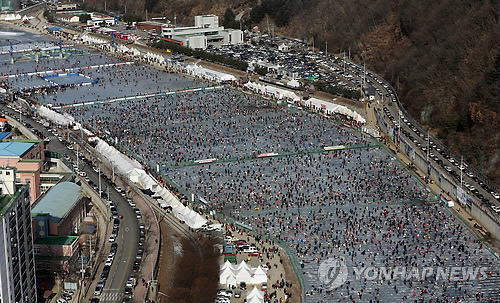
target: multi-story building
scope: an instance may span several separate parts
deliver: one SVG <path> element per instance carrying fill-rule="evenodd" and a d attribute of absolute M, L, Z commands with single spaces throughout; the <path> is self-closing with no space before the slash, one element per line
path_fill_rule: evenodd
<path fill-rule="evenodd" d="M 199 16 L 195 16 L 195 25 L 188 27 L 178 27 L 170 25 L 170 26 L 161 28 L 163 39 L 179 44 L 183 46 L 195 49 L 205 49 L 210 45 L 228 45 L 239 44 L 243 42 L 243 32 L 238 29 L 226 29 L 222 26 L 219 26 L 219 17 L 215 15 L 203 15 Z"/>
<path fill-rule="evenodd" d="M 79 233 L 78 228 L 84 219 L 86 214 L 85 210 L 90 200 L 81 193 L 81 187 L 75 183 L 69 182 L 60 182 L 52 188 L 34 204 L 32 212 L 34 236 L 35 236 L 34 244 L 35 258 L 37 269 L 55 271 L 63 274 L 67 274 L 71 272 L 71 267 L 79 253 L 80 249 L 77 233 Z"/>
<path fill-rule="evenodd" d="M 0 168 L 0 281 L 0 302 L 5 303 L 30 303 L 37 302 L 36 294 L 35 266 L 31 217 L 31 207 L 28 186 L 26 185 L 16 184 L 16 168 L 6 167 Z"/>
<path fill-rule="evenodd" d="M 16 168 L 16 173 L 17 183 L 27 184 L 30 192 L 31 204 L 41 195 L 40 186 L 40 174 L 43 168 L 45 156 L 44 155 L 44 142 L 40 140 L 11 140 L 0 142 L 0 165 L 3 165 Z"/>
<path fill-rule="evenodd" d="M 20 1 L 18 0 L 0 0 L 0 11 L 13 11 L 19 8 L 20 4 Z"/>

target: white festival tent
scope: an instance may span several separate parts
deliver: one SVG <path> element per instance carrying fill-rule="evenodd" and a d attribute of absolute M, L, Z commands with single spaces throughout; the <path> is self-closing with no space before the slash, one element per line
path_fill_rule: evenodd
<path fill-rule="evenodd" d="M 237 282 L 243 282 L 250 283 L 252 277 L 252 273 L 247 269 L 245 268 L 241 268 L 241 269 L 237 271 L 233 271 L 234 276 L 235 275 Z"/>
<path fill-rule="evenodd" d="M 226 284 L 227 282 L 228 277 L 233 276 L 234 278 L 233 270 L 230 268 L 225 268 L 220 274 L 220 284 Z"/>
<path fill-rule="evenodd" d="M 317 109 L 321 109 L 322 108 L 329 112 L 341 114 L 348 116 L 357 121 L 361 123 L 366 123 L 366 120 L 361 115 L 354 111 L 344 106 L 332 103 L 322 100 L 313 97 L 307 100 L 308 104 L 313 106 Z"/>
<path fill-rule="evenodd" d="M 220 272 L 220 284 L 228 284 L 227 280 L 229 277 L 234 276 L 237 284 L 244 282 L 251 285 L 260 285 L 265 282 L 267 282 L 267 274 L 265 270 L 260 266 L 254 268 L 250 267 L 245 261 L 243 261 L 235 266 L 227 261 L 221 265 Z"/>
<path fill-rule="evenodd" d="M 284 99 L 282 98 L 288 99 L 294 101 L 299 101 L 302 99 L 293 92 L 287 90 L 272 86 L 266 85 L 262 85 L 257 83 L 251 82 L 249 82 L 244 85 L 248 88 L 260 93 L 263 93 L 271 96 L 277 99 Z"/>
<path fill-rule="evenodd" d="M 160 192 L 162 198 L 173 206 L 182 207 L 178 212 L 183 214 L 177 218 L 185 221 L 192 229 L 197 229 L 207 222 L 202 216 L 181 204 L 177 197 L 161 185 L 151 176 L 144 171 L 141 164 L 134 159 L 130 159 L 117 150 L 115 147 L 111 146 L 101 139 L 97 138 L 96 150 L 114 166 L 117 173 L 126 177 L 132 182 L 136 184 L 143 189 L 155 189 Z M 39 115 L 51 121 L 60 125 L 68 125 L 74 122 L 74 118 L 68 115 L 63 115 L 41 105 L 38 109 Z"/>
<path fill-rule="evenodd" d="M 254 287 L 250 292 L 248 292 L 246 300 L 247 303 L 263 303 L 264 301 L 264 296 L 263 292 Z"/>
<path fill-rule="evenodd" d="M 259 298 L 260 299 L 264 299 L 264 295 L 262 291 L 258 290 L 255 286 L 250 292 L 248 292 L 247 296 L 247 300 L 252 298 L 255 297 Z"/>
<path fill-rule="evenodd" d="M 287 85 L 291 87 L 298 88 L 300 86 L 300 82 L 299 82 L 295 79 L 293 79 L 289 81 L 288 80 Z"/>
<path fill-rule="evenodd" d="M 74 118 L 68 115 L 63 115 L 52 110 L 42 105 L 38 109 L 38 111 L 39 115 L 60 125 L 68 125 L 74 122 Z"/>
<path fill-rule="evenodd" d="M 221 267 L 221 269 L 222 271 L 226 269 L 227 268 L 231 269 L 229 270 L 234 270 L 234 267 L 232 263 L 228 260 L 226 260 L 226 261 Z"/>
<path fill-rule="evenodd" d="M 253 272 L 252 280 L 252 284 L 260 284 L 266 282 L 267 282 L 267 274 L 261 266 L 259 265 Z"/>
<path fill-rule="evenodd" d="M 231 288 L 232 285 L 237 286 L 237 281 L 235 276 L 231 274 L 226 280 L 226 283 L 223 284 L 226 284 L 227 288 Z"/>
<path fill-rule="evenodd" d="M 245 268 L 249 270 L 250 270 L 250 267 L 243 259 L 239 264 L 234 267 L 235 270 L 240 270 L 241 268 Z"/>
<path fill-rule="evenodd" d="M 191 64 L 193 65 L 188 65 L 186 68 L 187 72 L 191 73 L 193 75 L 218 82 L 233 81 L 237 80 L 234 76 L 229 74 L 213 70 L 203 67 L 197 64 Z"/>
<path fill-rule="evenodd" d="M 106 41 L 90 35 L 85 34 L 80 37 L 83 42 L 91 44 L 101 44 L 110 43 Z"/>
<path fill-rule="evenodd" d="M 246 299 L 248 300 L 245 302 L 250 303 L 264 303 L 264 300 L 262 299 L 256 298 L 258 297 L 254 297 L 250 299 Z"/>

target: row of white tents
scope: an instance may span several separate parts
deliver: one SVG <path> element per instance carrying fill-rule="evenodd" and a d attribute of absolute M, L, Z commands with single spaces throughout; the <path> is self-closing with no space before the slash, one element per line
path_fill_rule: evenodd
<path fill-rule="evenodd" d="M 330 113 L 341 114 L 350 117 L 355 120 L 361 123 L 366 123 L 366 120 L 359 114 L 355 111 L 350 109 L 345 106 L 336 104 L 326 101 L 315 98 L 311 98 L 307 100 L 307 103 L 317 110 L 322 109 Z M 245 86 L 255 92 L 261 94 L 268 95 L 280 100 L 284 98 L 288 100 L 295 101 L 299 101 L 302 99 L 293 92 L 280 88 L 262 84 L 254 82 L 249 82 L 245 84 Z"/>
<path fill-rule="evenodd" d="M 316 110 L 323 109 L 327 112 L 332 113 L 341 114 L 350 117 L 360 123 L 366 123 L 366 120 L 359 114 L 357 112 L 350 109 L 345 106 L 340 105 L 321 100 L 313 97 L 307 100 L 307 103 L 315 108 Z"/>
<path fill-rule="evenodd" d="M 246 87 L 257 93 L 267 95 L 280 100 L 283 99 L 287 99 L 293 101 L 300 101 L 301 99 L 300 97 L 293 92 L 287 90 L 272 86 L 260 84 L 260 83 L 253 82 L 249 82 L 245 84 L 245 88 Z"/>
<path fill-rule="evenodd" d="M 143 189 L 154 191 L 153 198 L 159 198 L 169 206 L 172 207 L 172 212 L 176 218 L 183 221 L 189 226 L 194 229 L 198 229 L 208 221 L 202 217 L 202 216 L 193 210 L 183 205 L 176 196 L 163 186 L 155 179 L 141 168 L 141 164 L 134 159 L 130 159 L 124 155 L 115 148 L 104 141 L 99 139 L 96 148 L 98 152 L 110 161 L 112 165 L 116 165 L 118 172 L 128 177 L 130 181 L 136 184 Z"/>
<path fill-rule="evenodd" d="M 131 47 L 127 47 L 126 45 L 119 44 L 116 46 L 116 50 L 121 53 L 128 53 L 134 56 L 140 56 L 141 52 L 135 48 Z"/>
<path fill-rule="evenodd" d="M 220 279 L 219 283 L 228 286 L 226 287 L 236 286 L 243 282 L 250 285 L 260 285 L 263 283 L 267 283 L 267 272 L 260 265 L 254 268 L 250 267 L 244 260 L 241 263 L 234 265 L 228 261 L 221 265 L 220 272 Z"/>
<path fill-rule="evenodd" d="M 85 34 L 81 36 L 80 35 L 80 39 L 84 42 L 90 44 L 104 44 L 109 43 L 109 42 L 103 39 L 95 37 L 91 35 L 87 35 Z"/>
<path fill-rule="evenodd" d="M 153 197 L 162 197 L 158 201 L 160 205 L 170 207 L 172 208 L 172 213 L 176 218 L 185 222 L 189 226 L 194 229 L 198 229 L 208 222 L 206 219 L 196 212 L 180 203 L 176 197 L 168 191 L 164 192 L 165 188 L 162 188 L 161 191 L 154 194 Z"/>
<path fill-rule="evenodd" d="M 9 13 L 11 14 L 0 14 L 0 21 L 9 21 L 20 20 L 26 18 L 26 19 L 29 17 L 25 16 L 24 17 L 19 14 Z"/>
<path fill-rule="evenodd" d="M 67 114 L 64 115 L 54 111 L 42 105 L 38 107 L 38 114 L 46 119 L 50 120 L 59 125 L 68 125 L 72 123 L 74 123 L 74 118 L 71 116 Z"/>
<path fill-rule="evenodd" d="M 147 52 L 144 56 L 145 59 L 156 60 L 158 62 L 163 63 L 165 61 L 165 57 L 162 56 L 156 53 L 151 52 Z"/>
<path fill-rule="evenodd" d="M 223 82 L 234 81 L 237 79 L 233 75 L 213 70 L 203 67 L 197 64 L 193 64 L 186 67 L 186 71 L 190 74 L 194 76 L 201 77 L 205 79 L 218 82 Z"/>
<path fill-rule="evenodd" d="M 126 177 L 132 182 L 144 190 L 150 190 L 154 193 L 153 197 L 160 198 L 172 207 L 174 216 L 183 221 L 192 228 L 197 229 L 207 222 L 201 215 L 185 206 L 181 204 L 177 197 L 164 187 L 154 178 L 150 175 L 146 173 L 139 162 L 124 155 L 115 148 L 99 138 L 94 139 L 97 141 L 96 149 L 98 153 L 114 166 L 117 173 Z M 66 125 L 74 123 L 74 118 L 69 115 L 63 115 L 52 110 L 44 106 L 40 106 L 37 111 L 42 117 L 59 125 Z M 92 133 L 82 127 L 83 131 L 90 135 Z"/>

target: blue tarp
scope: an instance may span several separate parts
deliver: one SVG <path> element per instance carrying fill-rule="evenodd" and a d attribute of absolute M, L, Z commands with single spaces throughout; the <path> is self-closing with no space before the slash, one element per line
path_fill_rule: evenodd
<path fill-rule="evenodd" d="M 47 28 L 47 30 L 52 31 L 62 31 L 62 29 L 58 27 L 54 26 L 52 27 Z"/>
<path fill-rule="evenodd" d="M 10 134 L 10 132 L 1 132 L 0 135 L 0 140 L 1 142 L 4 138 Z"/>

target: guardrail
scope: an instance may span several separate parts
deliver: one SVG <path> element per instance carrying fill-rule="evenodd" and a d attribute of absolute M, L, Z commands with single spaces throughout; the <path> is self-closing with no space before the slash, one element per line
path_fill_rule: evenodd
<path fill-rule="evenodd" d="M 333 151 L 337 151 L 357 149 L 375 148 L 380 146 L 375 143 L 370 143 L 368 144 L 357 144 L 347 145 L 337 149 L 330 149 L 321 148 L 305 149 L 292 152 L 278 152 L 271 155 L 259 157 L 255 154 L 236 157 L 231 157 L 206 161 L 188 161 L 170 165 L 169 164 L 161 165 L 159 167 L 166 168 L 178 168 L 194 166 L 198 166 L 215 164 L 224 163 L 235 162 L 245 160 L 256 160 L 264 158 L 280 158 L 292 156 L 309 154 L 324 153 Z"/>
<path fill-rule="evenodd" d="M 405 109 L 401 103 L 397 93 L 390 83 L 381 77 L 373 71 L 367 69 L 365 73 L 370 73 L 377 76 L 377 78 L 381 79 L 383 83 L 387 85 L 394 93 L 395 98 L 399 108 L 404 115 L 417 129 L 417 130 L 423 134 L 427 134 L 428 131 L 423 128 Z M 469 166 L 468 169 L 473 172 L 475 176 L 476 176 L 480 179 L 492 189 L 498 192 L 499 188 L 499 185 L 492 182 L 482 171 L 475 167 Z M 452 151 L 443 143 L 437 138 L 429 134 L 430 140 L 432 141 L 448 154 L 456 159 L 460 159 L 462 155 L 459 155 Z M 355 65 L 357 64 L 351 61 Z M 349 61 L 351 60 L 345 59 Z"/>

